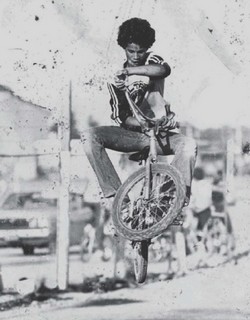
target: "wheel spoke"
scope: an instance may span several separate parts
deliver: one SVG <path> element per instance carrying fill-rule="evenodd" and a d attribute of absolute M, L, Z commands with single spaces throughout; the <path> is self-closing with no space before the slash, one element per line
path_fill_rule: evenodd
<path fill-rule="evenodd" d="M 145 177 L 138 181 L 133 185 L 129 189 L 125 198 L 129 199 L 129 201 L 123 201 L 122 206 L 121 215 L 121 219 L 126 227 L 133 230 L 140 230 L 147 229 L 158 223 L 167 216 L 170 209 L 175 204 L 176 194 L 177 189 L 174 181 L 172 177 L 167 174 L 157 172 L 152 174 L 152 179 L 151 190 L 149 199 L 145 199 L 145 191 L 146 181 Z"/>

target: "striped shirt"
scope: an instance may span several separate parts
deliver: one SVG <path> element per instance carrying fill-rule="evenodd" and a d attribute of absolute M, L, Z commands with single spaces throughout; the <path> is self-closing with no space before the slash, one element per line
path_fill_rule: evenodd
<path fill-rule="evenodd" d="M 142 77 L 133 75 L 128 77 L 128 88 L 131 96 L 134 102 L 139 106 L 143 100 L 146 92 L 148 91 L 152 92 L 157 91 L 163 96 L 164 90 L 164 78 L 158 78 L 150 79 L 149 83 L 146 83 Z M 118 89 L 114 84 L 108 82 L 108 88 L 110 95 L 111 117 L 117 124 L 123 127 L 125 126 L 125 121 L 128 117 L 133 115 L 123 91 Z M 159 64 L 163 65 L 166 63 L 163 58 L 158 55 L 154 54 L 153 52 L 149 52 L 144 65 Z M 128 62 L 125 62 L 123 66 L 125 68 Z"/>

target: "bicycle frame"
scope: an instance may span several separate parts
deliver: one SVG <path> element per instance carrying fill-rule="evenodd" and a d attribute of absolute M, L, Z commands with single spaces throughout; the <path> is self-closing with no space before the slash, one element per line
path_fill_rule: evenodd
<path fill-rule="evenodd" d="M 135 117 L 139 123 L 144 133 L 145 132 L 146 132 L 150 139 L 150 143 L 149 156 L 146 161 L 146 175 L 145 180 L 146 178 L 145 196 L 145 200 L 148 200 L 150 197 L 150 180 L 151 168 L 151 164 L 157 162 L 156 138 L 155 130 L 154 127 L 149 128 L 149 126 L 145 124 L 147 123 L 152 124 L 155 122 L 153 120 L 144 115 L 133 101 L 131 97 L 130 96 L 128 89 L 125 90 L 125 95 L 132 111 Z M 141 117 L 143 117 L 146 121 L 146 123 L 143 121 Z"/>

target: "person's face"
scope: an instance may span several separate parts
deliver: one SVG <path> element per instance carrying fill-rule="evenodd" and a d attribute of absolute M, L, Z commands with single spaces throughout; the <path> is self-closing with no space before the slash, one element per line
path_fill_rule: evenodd
<path fill-rule="evenodd" d="M 144 48 L 137 44 L 133 43 L 129 43 L 125 49 L 126 56 L 128 64 L 129 67 L 133 67 L 143 65 L 146 58 L 147 48 Z"/>

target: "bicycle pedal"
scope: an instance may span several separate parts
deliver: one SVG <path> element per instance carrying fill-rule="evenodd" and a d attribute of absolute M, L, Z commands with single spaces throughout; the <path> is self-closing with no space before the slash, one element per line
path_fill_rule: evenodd
<path fill-rule="evenodd" d="M 170 225 L 181 226 L 182 226 L 184 222 L 184 218 L 181 214 L 180 216 L 177 216 Z"/>
<path fill-rule="evenodd" d="M 176 226 L 182 226 L 184 222 L 182 221 L 180 221 L 176 220 L 178 221 L 174 221 L 169 225 Z"/>

